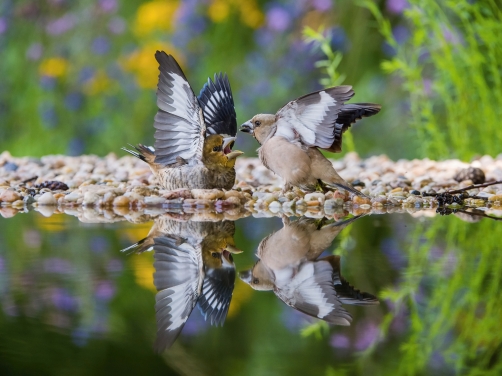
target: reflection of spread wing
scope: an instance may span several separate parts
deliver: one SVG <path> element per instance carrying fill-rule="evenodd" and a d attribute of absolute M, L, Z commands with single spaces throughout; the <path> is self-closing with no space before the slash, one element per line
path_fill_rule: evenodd
<path fill-rule="evenodd" d="M 332 151 L 341 151 L 341 135 L 358 119 L 378 113 L 380 106 L 375 104 L 344 104 L 355 94 L 351 86 L 337 86 L 308 94 L 288 103 L 277 112 L 277 130 L 276 134 L 289 139 L 298 135 L 305 146 L 323 148 Z M 339 148 L 340 150 L 330 150 Z"/>
<path fill-rule="evenodd" d="M 236 111 L 235 113 L 234 102 L 228 78 L 226 74 L 219 73 L 214 75 L 214 83 L 209 77 L 207 82 L 203 87 L 198 97 L 200 105 L 203 111 L 205 121 L 207 130 L 207 134 L 219 134 L 234 137 L 237 132 Z"/>
<path fill-rule="evenodd" d="M 317 261 L 313 262 L 306 262 L 300 266 L 298 272 L 287 285 L 280 289 L 276 288 L 274 291 L 279 298 L 292 307 L 308 315 L 319 318 L 333 324 L 348 326 L 352 320 L 350 314 L 343 308 L 341 303 L 337 296 L 333 283 L 332 275 L 333 269 L 329 262 L 323 261 Z"/>
<path fill-rule="evenodd" d="M 155 162 L 164 165 L 169 165 L 177 162 L 178 157 L 188 160 L 194 158 L 201 160 L 203 145 L 205 137 L 205 126 L 203 116 L 197 100 L 183 72 L 174 58 L 164 52 L 157 51 L 155 57 L 159 64 L 159 77 L 157 93 L 157 105 L 159 109 L 155 117 L 154 125 L 156 129 L 155 136 Z"/>
<path fill-rule="evenodd" d="M 224 322 L 227 315 L 234 287 L 235 279 L 235 265 L 219 267 L 218 268 L 206 269 L 206 272 L 202 288 L 202 292 L 198 302 L 198 305 L 206 321 L 210 321 L 211 325 L 223 325 Z"/>
<path fill-rule="evenodd" d="M 343 278 L 340 273 L 340 256 L 331 255 L 319 260 L 325 261 L 330 263 L 333 269 L 332 273 L 332 278 L 336 292 L 340 300 L 343 304 L 354 305 L 375 305 L 379 304 L 378 299 L 373 295 L 366 292 L 363 292 L 350 285 L 350 283 Z M 353 219 L 358 217 L 354 217 Z"/>
<path fill-rule="evenodd" d="M 200 294 L 202 281 L 202 263 L 201 250 L 187 243 L 180 244 L 176 239 L 165 236 L 154 239 L 155 260 L 154 264 L 155 270 L 154 283 L 158 291 L 155 304 L 157 323 L 157 338 L 155 344 L 156 351 L 160 352 L 172 345 L 178 336 L 193 309 Z"/>

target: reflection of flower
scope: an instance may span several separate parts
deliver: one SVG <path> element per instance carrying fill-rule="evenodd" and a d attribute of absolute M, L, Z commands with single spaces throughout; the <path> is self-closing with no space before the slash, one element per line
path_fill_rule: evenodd
<path fill-rule="evenodd" d="M 100 0 L 99 3 L 100 7 L 103 12 L 111 13 L 117 10 L 117 0 Z"/>
<path fill-rule="evenodd" d="M 0 17 L 0 34 L 3 34 L 7 29 L 7 21 L 4 19 L 6 18 Z"/>
<path fill-rule="evenodd" d="M 171 21 L 178 7 L 178 1 L 167 0 L 160 1 L 152 1 L 141 4 L 137 10 L 134 28 L 135 33 L 140 36 L 147 35 L 155 31 L 164 31 L 171 30 L 172 26 Z"/>
<path fill-rule="evenodd" d="M 66 95 L 66 96 L 64 100 L 65 107 L 70 110 L 72 111 L 76 111 L 81 108 L 81 106 L 83 102 L 83 95 L 79 92 L 71 92 Z"/>
<path fill-rule="evenodd" d="M 126 28 L 126 23 L 123 18 L 116 16 L 118 17 L 114 17 L 109 21 L 108 25 L 108 29 L 113 33 L 116 34 L 120 34 L 124 32 Z"/>
<path fill-rule="evenodd" d="M 68 67 L 68 63 L 65 59 L 58 57 L 51 58 L 45 59 L 41 62 L 39 69 L 40 74 L 51 77 L 60 77 L 66 74 Z"/>

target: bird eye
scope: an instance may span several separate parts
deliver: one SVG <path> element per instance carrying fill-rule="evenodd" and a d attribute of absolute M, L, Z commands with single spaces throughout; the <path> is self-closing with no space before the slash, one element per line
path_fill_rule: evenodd
<path fill-rule="evenodd" d="M 262 125 L 261 124 L 261 122 L 259 121 L 255 121 L 255 125 L 258 126 Z"/>
<path fill-rule="evenodd" d="M 219 253 L 216 252 L 212 252 L 211 255 L 213 258 L 219 258 Z"/>
<path fill-rule="evenodd" d="M 254 278 L 253 280 L 253 284 L 258 284 L 259 283 L 259 279 L 258 278 Z"/>
<path fill-rule="evenodd" d="M 215 152 L 219 151 L 220 149 L 220 147 L 214 147 L 213 150 Z"/>

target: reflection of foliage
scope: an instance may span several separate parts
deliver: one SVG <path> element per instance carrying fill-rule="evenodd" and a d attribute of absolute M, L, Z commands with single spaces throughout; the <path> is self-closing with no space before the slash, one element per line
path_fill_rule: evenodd
<path fill-rule="evenodd" d="M 404 78 L 403 88 L 410 94 L 411 121 L 419 135 L 423 150 L 422 155 L 432 158 L 442 158 L 454 155 L 467 160 L 480 152 L 495 155 L 499 153 L 502 140 L 499 123 L 502 113 L 502 82 L 500 74 L 502 67 L 502 8 L 493 1 L 457 1 L 412 0 L 403 15 L 410 26 L 411 35 L 404 43 L 400 43 L 390 23 L 372 1 L 364 1 L 365 6 L 370 9 L 376 18 L 381 32 L 395 53 L 394 57 L 381 65 L 387 73 L 397 73 Z"/>
<path fill-rule="evenodd" d="M 409 259 L 409 265 L 403 273 L 403 280 L 398 288 L 384 291 L 381 296 L 390 300 L 395 307 L 394 313 L 389 314 L 382 328 L 386 332 L 394 316 L 404 309 L 409 309 L 411 322 L 408 335 L 401 347 L 400 374 L 420 374 L 436 362 L 444 362 L 458 372 L 463 371 L 467 374 L 483 374 L 490 369 L 495 374 L 499 374 L 502 366 L 497 360 L 502 344 L 500 333 L 500 316 L 502 312 L 502 304 L 499 298 L 502 272 L 502 261 L 499 255 L 498 223 L 486 219 L 474 224 L 453 220 L 446 222 L 438 219 L 430 226 L 419 225 L 415 231 L 415 242 L 407 251 Z M 445 239 L 445 249 L 441 255 L 437 243 L 439 238 Z"/>

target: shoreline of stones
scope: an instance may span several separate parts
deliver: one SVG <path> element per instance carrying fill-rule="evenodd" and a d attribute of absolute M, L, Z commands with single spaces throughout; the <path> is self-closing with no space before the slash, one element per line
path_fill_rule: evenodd
<path fill-rule="evenodd" d="M 352 196 L 344 191 L 335 191 L 307 193 L 297 189 L 283 193 L 281 189 L 281 179 L 263 166 L 257 158 L 238 158 L 236 166 L 237 181 L 232 191 L 198 189 L 167 191 L 158 186 L 146 163 L 132 157 L 118 157 L 113 153 L 101 158 L 93 155 L 74 157 L 53 155 L 36 158 L 26 157 L 16 158 L 4 151 L 0 156 L 0 214 L 6 217 L 33 207 L 43 213 L 70 212 L 85 208 L 85 212 L 105 213 L 104 218 L 124 217 L 128 212 L 141 212 L 145 210 L 190 212 L 201 211 L 219 213 L 248 212 L 252 214 L 258 212 L 292 215 L 317 215 L 321 212 L 326 216 L 335 216 L 345 211 L 358 214 L 391 212 L 398 208 L 411 211 L 437 207 L 437 201 L 434 196 L 421 196 L 422 191 L 433 194 L 461 188 L 472 185 L 479 176 L 471 172 L 481 173 L 486 181 L 502 180 L 502 154 L 495 158 L 484 156 L 470 163 L 465 163 L 457 160 L 435 161 L 427 160 L 400 160 L 395 162 L 384 156 L 377 156 L 362 160 L 354 153 L 349 153 L 342 159 L 333 161 L 333 165 L 340 175 L 369 197 Z M 470 190 L 468 194 L 478 196 L 464 200 L 465 206 L 498 211 L 502 209 L 502 183 L 487 187 Z M 462 207 L 454 204 L 451 208 Z M 463 180 L 457 181 L 459 175 Z"/>

